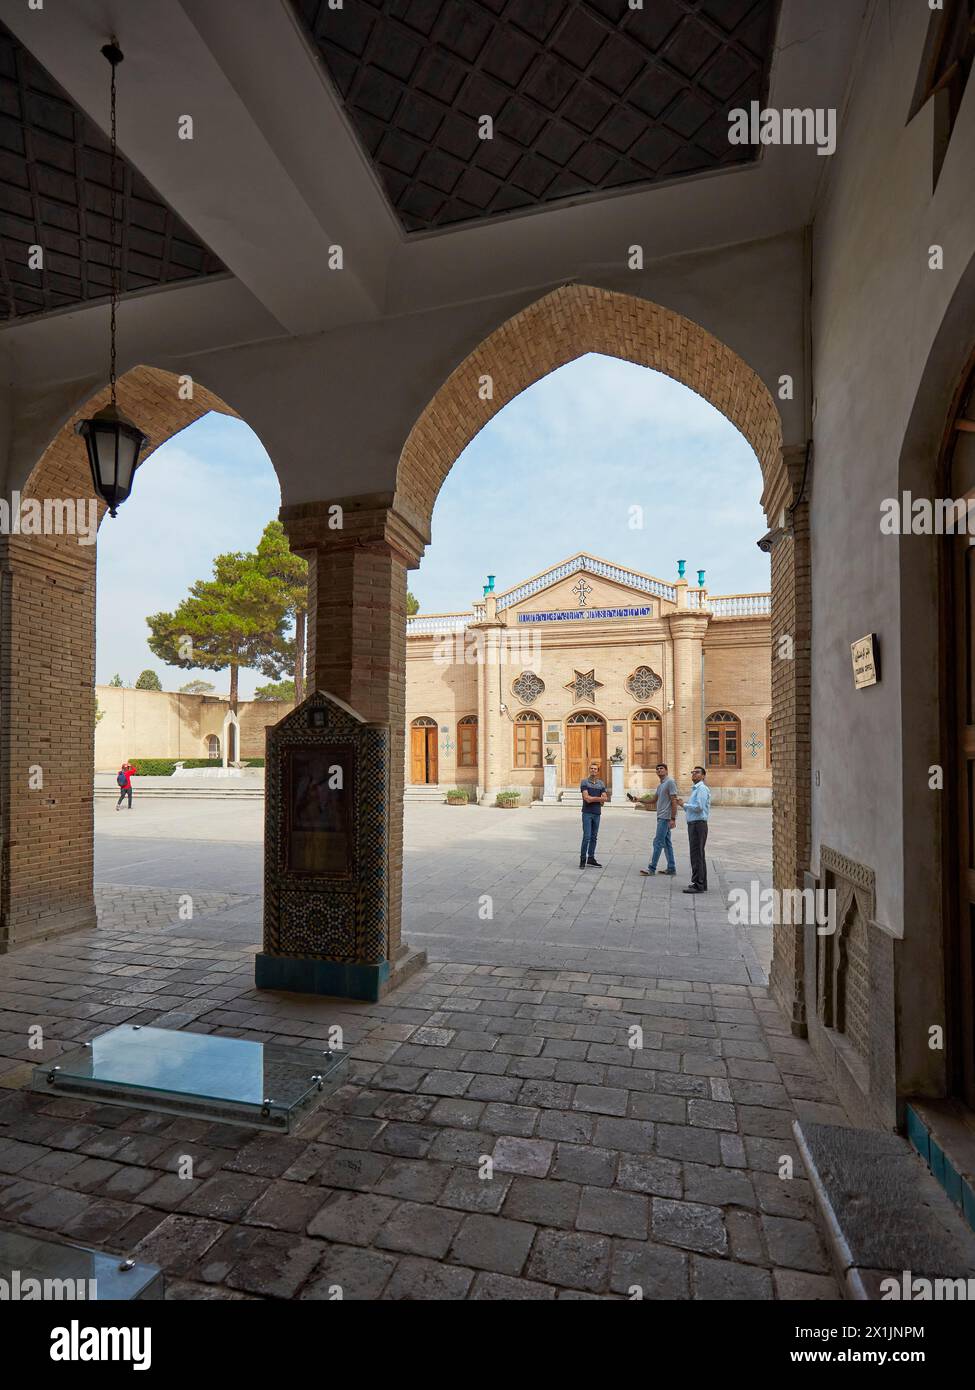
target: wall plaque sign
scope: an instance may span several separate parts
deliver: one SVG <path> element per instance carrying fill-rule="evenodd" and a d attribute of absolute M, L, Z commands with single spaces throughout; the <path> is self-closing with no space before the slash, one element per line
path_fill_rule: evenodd
<path fill-rule="evenodd" d="M 879 659 L 879 650 L 876 634 L 871 633 L 853 642 L 851 648 L 854 683 L 855 689 L 862 689 L 877 684 L 880 678 Z"/>

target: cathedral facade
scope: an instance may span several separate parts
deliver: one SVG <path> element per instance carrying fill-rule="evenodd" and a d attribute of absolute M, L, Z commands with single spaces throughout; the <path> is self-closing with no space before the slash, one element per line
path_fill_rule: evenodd
<path fill-rule="evenodd" d="M 548 768 L 549 795 L 573 794 L 593 760 L 609 785 L 612 763 L 622 763 L 624 788 L 636 795 L 657 787 L 656 764 L 665 761 L 683 788 L 695 763 L 704 766 L 716 802 L 770 805 L 772 773 L 770 594 L 714 596 L 682 575 L 670 582 L 582 553 L 502 591 L 495 591 L 493 575 L 469 612 L 415 616 L 408 620 L 406 780 L 409 798 L 433 798 L 437 791 L 461 787 L 480 800 L 493 800 L 499 790 L 517 790 L 525 802 L 543 799 Z"/>

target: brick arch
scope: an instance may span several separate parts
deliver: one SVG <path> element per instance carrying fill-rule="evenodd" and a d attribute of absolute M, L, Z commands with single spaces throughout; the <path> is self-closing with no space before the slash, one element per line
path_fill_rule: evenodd
<path fill-rule="evenodd" d="M 402 451 L 397 474 L 397 502 L 406 516 L 428 527 L 436 497 L 457 457 L 499 410 L 529 386 L 586 352 L 596 352 L 650 368 L 681 382 L 715 406 L 747 439 L 758 459 L 767 487 L 780 463 L 782 444 L 781 420 L 773 398 L 757 373 L 737 354 L 702 327 L 669 308 L 630 295 L 574 284 L 560 287 L 519 312 L 484 339 L 444 382 L 413 426 Z M 480 399 L 479 384 L 484 375 L 493 379 L 493 399 Z"/>
<path fill-rule="evenodd" d="M 238 414 L 213 393 L 194 381 L 192 400 L 180 400 L 178 376 L 155 367 L 136 366 L 120 377 L 117 384 L 117 397 L 120 409 L 138 424 L 148 438 L 142 454 L 140 468 L 158 447 L 210 411 L 233 416 Z M 91 496 L 91 479 L 84 442 L 75 433 L 76 422 L 93 414 L 109 402 L 110 390 L 107 385 L 90 397 L 74 412 L 57 433 L 32 470 L 22 491 L 23 499 L 73 498 Z M 99 522 L 108 509 L 99 502 Z"/>
<path fill-rule="evenodd" d="M 51 935 L 96 924 L 93 891 L 93 812 L 96 544 L 80 545 L 74 535 L 18 535 L 0 536 L 0 715 L 0 951 Z M 148 435 L 142 463 L 162 444 L 210 410 L 234 416 L 236 412 L 196 382 L 192 400 L 180 400 L 178 377 L 155 367 L 137 366 L 118 379 L 118 404 Z M 60 428 L 35 465 L 22 489 L 22 500 L 91 499 L 93 490 L 84 442 L 74 431 L 74 424 L 109 401 L 107 385 L 84 402 Z M 40 768 L 44 787 L 28 786 L 28 769 Z M 108 508 L 97 502 L 99 526 Z"/>
<path fill-rule="evenodd" d="M 773 876 L 777 888 L 803 887 L 810 849 L 810 666 L 811 592 L 808 495 L 811 484 L 810 456 L 804 447 L 783 448 L 782 421 L 769 389 L 750 365 L 700 325 L 664 306 L 626 294 L 575 284 L 560 287 L 519 312 L 486 337 L 447 378 L 416 421 L 404 445 L 398 465 L 396 504 L 402 516 L 427 535 L 437 494 L 459 454 L 502 407 L 533 383 L 586 352 L 597 352 L 651 368 L 681 382 L 720 410 L 751 444 L 764 480 L 762 504 L 776 537 L 771 549 L 772 643 L 778 653 L 785 638 L 792 658 L 773 661 L 772 715 L 778 738 L 773 774 Z M 802 964 L 803 935 L 799 928 L 777 928 L 770 984 L 797 1034 L 806 1033 Z M 493 399 L 480 400 L 479 387 L 481 376 L 493 378 Z"/>

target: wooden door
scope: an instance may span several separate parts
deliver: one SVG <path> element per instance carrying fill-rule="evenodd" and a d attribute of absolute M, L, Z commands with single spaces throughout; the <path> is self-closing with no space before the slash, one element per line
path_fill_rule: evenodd
<path fill-rule="evenodd" d="M 586 774 L 587 767 L 586 760 L 586 726 L 580 725 L 569 725 L 567 729 L 567 743 L 566 747 L 567 765 L 567 786 L 576 787 Z"/>
<path fill-rule="evenodd" d="M 414 785 L 436 784 L 438 780 L 438 730 L 434 723 L 415 723 L 410 730 L 410 782 Z"/>
<path fill-rule="evenodd" d="M 606 782 L 605 767 L 605 724 L 600 720 L 596 722 L 569 722 L 567 728 L 566 752 L 567 774 L 567 785 L 571 787 L 576 786 L 588 775 L 589 763 L 594 760 L 600 764 L 599 777 Z"/>
<path fill-rule="evenodd" d="M 411 744 L 410 775 L 411 784 L 421 784 L 426 782 L 425 770 L 426 762 L 426 730 L 422 728 L 412 727 L 410 731 Z"/>
<path fill-rule="evenodd" d="M 598 724 L 585 726 L 586 730 L 586 754 L 584 776 L 588 773 L 588 766 L 590 762 L 597 761 L 600 767 L 599 774 L 600 779 L 607 783 L 606 766 L 606 749 L 605 726 L 602 722 Z"/>
<path fill-rule="evenodd" d="M 425 781 L 429 784 L 436 785 L 438 781 L 438 731 L 436 727 L 427 727 L 425 731 L 426 737 L 426 774 Z"/>

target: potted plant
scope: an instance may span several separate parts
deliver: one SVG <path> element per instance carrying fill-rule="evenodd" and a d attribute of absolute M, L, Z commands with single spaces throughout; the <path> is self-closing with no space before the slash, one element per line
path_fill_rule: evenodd
<path fill-rule="evenodd" d="M 502 791 L 497 793 L 495 805 L 501 808 L 516 808 L 520 803 L 521 798 L 519 792 L 513 791 Z"/>
<path fill-rule="evenodd" d="M 470 801 L 468 789 L 457 787 L 448 790 L 446 797 L 446 803 L 449 805 L 467 805 Z"/>

